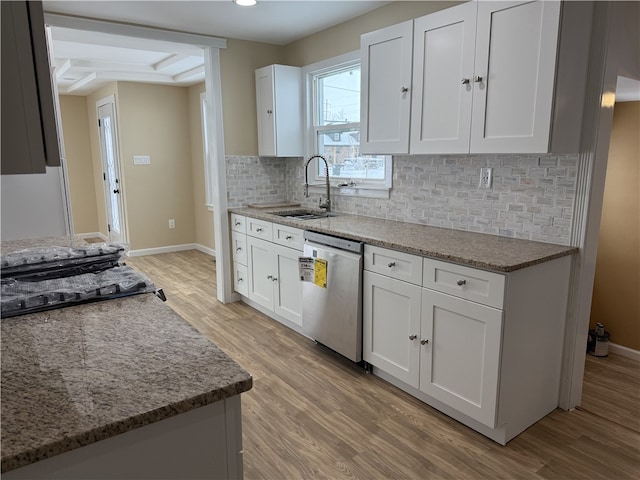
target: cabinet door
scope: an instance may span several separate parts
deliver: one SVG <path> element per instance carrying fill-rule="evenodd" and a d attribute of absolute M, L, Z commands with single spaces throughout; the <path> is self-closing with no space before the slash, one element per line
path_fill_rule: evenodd
<path fill-rule="evenodd" d="M 409 141 L 409 127 L 411 100 L 412 46 L 413 21 L 409 21 L 366 34 L 361 37 L 361 123 L 360 152 L 374 154 L 408 153 Z"/>
<path fill-rule="evenodd" d="M 438 400 L 480 422 L 492 428 L 495 427 L 498 387 L 502 324 L 502 311 L 423 288 L 422 296 L 421 344 L 420 371 L 420 390 Z"/>
<path fill-rule="evenodd" d="M 289 248 L 273 245 L 275 257 L 276 270 L 273 281 L 275 286 L 274 299 L 274 312 L 302 327 L 302 283 L 299 278 L 298 259 L 303 253 Z"/>
<path fill-rule="evenodd" d="M 275 130 L 275 123 L 276 121 L 274 112 L 275 106 L 274 77 L 274 70 L 273 66 L 268 66 L 255 71 L 256 84 L 257 115 L 258 137 L 258 153 L 262 156 L 272 156 L 276 154 Z"/>
<path fill-rule="evenodd" d="M 248 270 L 247 266 L 235 262 L 233 263 L 234 269 L 234 290 L 242 295 L 248 296 Z"/>
<path fill-rule="evenodd" d="M 239 263 L 243 265 L 247 265 L 247 242 L 246 244 L 247 235 L 233 231 L 232 234 L 232 255 L 233 261 Z"/>
<path fill-rule="evenodd" d="M 470 133 L 476 24 L 477 5 L 474 1 L 428 15 L 415 20 L 414 29 L 414 46 L 412 107 L 410 152 L 414 154 L 421 153 L 468 153 Z"/>
<path fill-rule="evenodd" d="M 421 287 L 367 271 L 363 271 L 363 359 L 373 365 L 414 387 L 418 388 L 419 372 Z"/>
<path fill-rule="evenodd" d="M 273 259 L 274 255 L 272 249 L 273 245 L 269 242 L 253 237 L 247 237 L 249 281 L 248 284 L 248 297 L 257 303 L 273 311 L 274 299 L 274 290 L 273 279 L 276 270 Z"/>
<path fill-rule="evenodd" d="M 536 1 L 532 2 L 478 2 L 478 14 L 476 42 L 475 75 L 481 77 L 481 81 L 474 82 L 471 141 L 471 153 L 540 153 L 548 151 L 555 77 L 556 53 L 559 27 L 560 1 Z"/>

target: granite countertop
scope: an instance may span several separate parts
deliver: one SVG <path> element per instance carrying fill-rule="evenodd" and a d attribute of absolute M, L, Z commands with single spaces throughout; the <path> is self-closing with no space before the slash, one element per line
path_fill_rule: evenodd
<path fill-rule="evenodd" d="M 64 247 L 76 247 L 84 245 L 86 246 L 87 242 L 82 238 L 76 235 L 65 235 L 61 236 L 53 236 L 32 238 L 16 240 L 2 241 L 0 247 L 2 255 L 30 248 L 59 246 Z"/>
<path fill-rule="evenodd" d="M 341 213 L 331 217 L 308 220 L 299 220 L 274 215 L 288 210 L 283 208 L 261 209 L 243 207 L 230 209 L 229 212 L 254 218 L 364 242 L 368 244 L 466 265 L 488 270 L 506 273 L 564 256 L 576 253 L 578 248 L 553 244 L 457 230 Z"/>
<path fill-rule="evenodd" d="M 5 472 L 247 391 L 252 388 L 252 377 L 224 353 L 153 294 L 142 294 L 134 296 L 3 319 L 1 323 L 2 371 L 1 398 L 2 405 L 1 470 Z"/>

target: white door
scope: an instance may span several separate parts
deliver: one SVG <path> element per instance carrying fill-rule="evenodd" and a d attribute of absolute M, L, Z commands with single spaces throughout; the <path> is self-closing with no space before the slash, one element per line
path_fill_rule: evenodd
<path fill-rule="evenodd" d="M 302 327 L 302 292 L 303 286 L 299 276 L 299 269 L 298 258 L 302 255 L 299 251 L 277 245 L 273 245 L 277 270 L 272 280 L 275 286 L 274 311 L 278 314 L 296 324 Z"/>
<path fill-rule="evenodd" d="M 113 103 L 109 102 L 98 107 L 98 121 L 103 170 L 103 180 L 108 228 L 109 241 L 120 243 L 126 242 L 126 237 L 124 217 L 124 210 L 122 196 L 122 184 L 117 144 L 116 123 Z"/>
<path fill-rule="evenodd" d="M 360 152 L 370 154 L 383 154 L 408 153 L 409 143 L 409 128 L 411 100 L 413 21 L 411 20 L 361 36 L 361 123 Z"/>
<path fill-rule="evenodd" d="M 256 70 L 255 75 L 256 81 L 258 136 L 259 155 L 267 156 L 276 155 L 275 124 L 275 115 L 274 110 L 275 106 L 274 89 L 274 66 L 269 66 Z"/>
<path fill-rule="evenodd" d="M 502 311 L 427 289 L 422 289 L 421 347 L 420 368 L 420 390 L 434 398 L 480 422 L 492 428 L 495 427 L 498 387 L 502 323 Z"/>
<path fill-rule="evenodd" d="M 274 288 L 273 277 L 276 276 L 274 264 L 274 254 L 272 251 L 273 244 L 267 241 L 248 236 L 247 238 L 249 279 L 248 286 L 248 297 L 252 300 L 272 311 L 274 304 Z"/>
<path fill-rule="evenodd" d="M 419 375 L 421 287 L 370 272 L 366 270 L 363 274 L 363 359 L 411 386 L 418 388 Z"/>
<path fill-rule="evenodd" d="M 554 87 L 557 42 L 559 31 L 560 1 L 536 1 L 532 2 L 479 2 L 476 41 L 475 75 L 472 114 L 471 153 L 539 153 L 548 151 Z"/>
<path fill-rule="evenodd" d="M 471 124 L 471 116 L 476 27 L 477 3 L 471 2 L 425 16 L 414 21 L 414 61 L 410 153 L 468 153 Z"/>

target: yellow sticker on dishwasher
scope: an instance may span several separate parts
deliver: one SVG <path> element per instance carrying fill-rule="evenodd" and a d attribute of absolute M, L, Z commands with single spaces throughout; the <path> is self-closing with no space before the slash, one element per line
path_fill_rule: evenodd
<path fill-rule="evenodd" d="M 322 288 L 327 288 L 327 268 L 328 264 L 327 260 L 316 258 L 314 268 L 314 284 Z"/>

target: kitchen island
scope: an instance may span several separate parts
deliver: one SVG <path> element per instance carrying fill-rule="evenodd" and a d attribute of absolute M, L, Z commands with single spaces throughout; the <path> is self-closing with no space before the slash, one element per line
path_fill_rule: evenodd
<path fill-rule="evenodd" d="M 242 478 L 242 452 L 240 394 L 252 388 L 252 377 L 223 352 L 184 320 L 152 293 L 138 295 L 1 319 L 2 359 L 2 476 L 7 479 L 34 478 Z"/>

